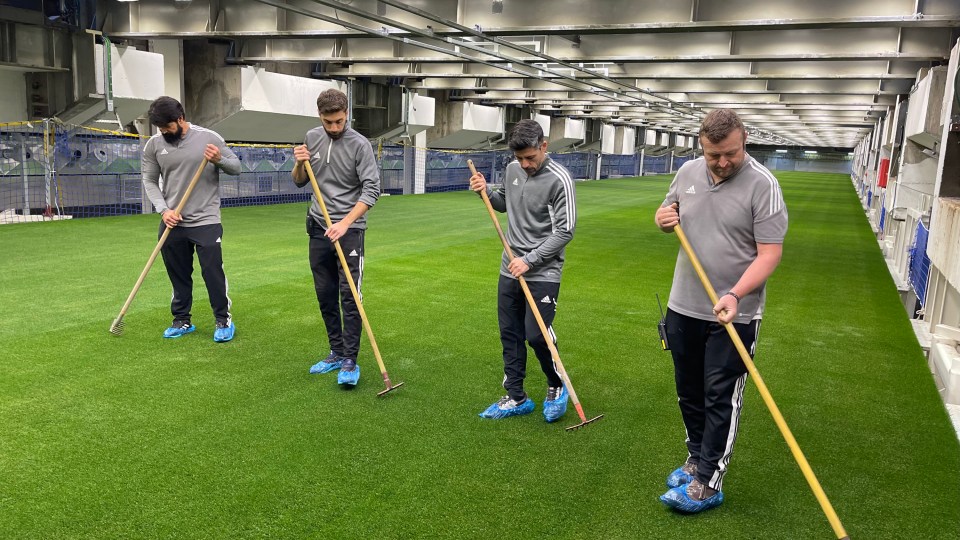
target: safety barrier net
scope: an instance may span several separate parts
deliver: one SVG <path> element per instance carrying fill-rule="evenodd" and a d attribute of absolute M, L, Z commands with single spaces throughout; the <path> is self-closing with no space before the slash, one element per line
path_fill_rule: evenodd
<path fill-rule="evenodd" d="M 136 134 L 65 124 L 53 118 L 39 121 L 0 123 L 0 223 L 93 217 L 144 213 L 152 210 L 142 188 L 140 169 L 142 147 L 146 139 Z M 504 168 L 514 158 L 511 150 L 444 150 L 385 144 L 371 140 L 380 167 L 382 191 L 389 194 L 426 193 L 468 189 L 470 174 L 466 160 L 470 159 L 492 184 L 501 183 Z M 221 175 L 221 204 L 226 207 L 309 201 L 310 188 L 297 188 L 289 174 L 294 165 L 293 145 L 251 145 L 230 143 L 231 147 L 241 160 L 242 171 L 239 176 Z M 600 154 L 595 151 L 551 153 L 551 158 L 566 167 L 575 179 L 601 179 L 671 173 L 693 156 L 675 157 L 668 153 L 658 156 Z"/>

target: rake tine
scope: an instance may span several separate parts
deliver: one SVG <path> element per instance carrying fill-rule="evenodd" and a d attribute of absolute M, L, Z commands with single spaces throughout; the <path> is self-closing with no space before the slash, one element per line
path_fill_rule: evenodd
<path fill-rule="evenodd" d="M 571 431 L 576 430 L 600 419 L 605 415 L 601 414 L 593 418 L 586 420 L 574 425 L 565 428 L 566 431 Z"/>
<path fill-rule="evenodd" d="M 605 415 L 601 414 L 588 420 L 579 401 L 580 400 L 574 400 L 574 405 L 581 421 L 580 423 L 565 428 L 566 431 L 570 431 L 578 429 L 586 425 L 596 421 L 603 417 Z M 564 371 L 564 376 L 566 376 Z"/>
<path fill-rule="evenodd" d="M 125 324 L 122 320 L 122 315 L 115 319 L 112 323 L 109 330 L 113 335 L 119 336 L 123 334 L 123 329 Z"/>
<path fill-rule="evenodd" d="M 381 397 L 394 390 L 400 387 L 401 386 L 403 386 L 404 382 L 400 382 L 394 385 L 391 385 L 388 380 L 387 384 L 388 388 L 379 392 L 378 391 L 377 397 Z"/>

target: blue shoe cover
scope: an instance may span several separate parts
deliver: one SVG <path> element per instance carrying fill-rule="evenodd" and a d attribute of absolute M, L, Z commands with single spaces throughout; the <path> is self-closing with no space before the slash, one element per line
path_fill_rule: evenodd
<path fill-rule="evenodd" d="M 233 339 L 236 327 L 232 320 L 225 323 L 217 321 L 213 339 L 216 342 L 227 342 Z"/>
<path fill-rule="evenodd" d="M 690 474 L 683 470 L 683 466 L 675 470 L 667 477 L 666 484 L 667 488 L 676 488 L 688 484 L 694 480 L 694 477 Z"/>
<path fill-rule="evenodd" d="M 569 396 L 565 386 L 561 388 L 561 393 L 553 400 L 545 400 L 543 406 L 543 415 L 546 422 L 551 423 L 561 418 L 565 413 L 567 409 L 568 399 Z"/>
<path fill-rule="evenodd" d="M 176 321 L 164 331 L 163 338 L 177 338 L 195 331 L 195 326 L 188 322 Z"/>
<path fill-rule="evenodd" d="M 309 373 L 314 374 L 323 374 L 335 370 L 340 369 L 344 360 L 331 351 L 329 355 L 324 359 L 311 366 Z"/>
<path fill-rule="evenodd" d="M 518 403 L 507 396 L 505 396 L 497 402 L 491 405 L 485 410 L 478 415 L 483 418 L 499 419 L 532 413 L 536 407 L 533 400 L 528 397 L 523 402 Z"/>
<path fill-rule="evenodd" d="M 356 386 L 358 382 L 360 374 L 360 367 L 352 360 L 346 359 L 341 363 L 341 368 L 338 374 L 338 384 L 352 386 Z"/>
<path fill-rule="evenodd" d="M 687 492 L 687 485 L 683 485 L 669 490 L 660 497 L 660 501 L 666 505 L 680 512 L 687 513 L 698 513 L 720 505 L 724 501 L 724 497 L 723 493 L 719 491 L 707 499 L 700 501 L 690 498 Z"/>

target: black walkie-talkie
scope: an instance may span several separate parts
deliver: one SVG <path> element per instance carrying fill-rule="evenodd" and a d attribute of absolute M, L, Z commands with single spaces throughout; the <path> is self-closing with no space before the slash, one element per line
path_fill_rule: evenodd
<path fill-rule="evenodd" d="M 661 340 L 661 344 L 664 351 L 670 350 L 669 344 L 667 336 L 665 320 L 665 315 L 663 311 L 661 302 L 657 293 L 656 295 L 658 306 L 660 311 L 661 317 L 658 324 L 658 332 Z"/>

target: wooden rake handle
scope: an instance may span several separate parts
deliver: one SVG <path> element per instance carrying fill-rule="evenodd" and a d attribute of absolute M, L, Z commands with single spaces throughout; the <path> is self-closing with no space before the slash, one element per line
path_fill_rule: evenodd
<path fill-rule="evenodd" d="M 819 503 L 838 539 L 846 539 L 848 536 L 831 504 L 778 408 L 737 332 L 732 323 L 725 323 L 724 325 L 743 361 L 745 366 L 756 385 L 776 424 L 780 430 L 802 472 Z M 719 299 L 701 264 L 679 223 L 674 229 L 681 244 L 706 291 L 712 303 L 716 305 Z"/>

